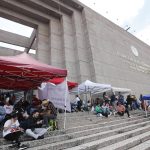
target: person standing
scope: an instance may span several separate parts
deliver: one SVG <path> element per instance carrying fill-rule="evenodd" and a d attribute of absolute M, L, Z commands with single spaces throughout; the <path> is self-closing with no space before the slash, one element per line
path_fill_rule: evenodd
<path fill-rule="evenodd" d="M 118 97 L 118 102 L 122 104 L 123 106 L 124 102 L 124 96 L 120 93 L 122 92 L 117 93 L 119 94 Z"/>
<path fill-rule="evenodd" d="M 115 116 L 116 106 L 116 97 L 114 92 L 111 96 L 111 105 L 113 109 L 114 114 Z"/>

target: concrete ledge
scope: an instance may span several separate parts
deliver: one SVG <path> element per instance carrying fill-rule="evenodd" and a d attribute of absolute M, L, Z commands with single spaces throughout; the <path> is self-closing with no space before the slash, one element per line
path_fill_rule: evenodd
<path fill-rule="evenodd" d="M 150 140 L 149 140 L 145 142 L 144 143 L 142 139 L 142 141 L 143 143 L 138 144 L 140 145 L 134 145 L 135 147 L 128 149 L 131 150 L 149 150 L 150 148 Z M 150 135 L 150 134 L 149 133 L 149 135 Z M 140 138 L 141 140 L 141 137 Z"/>
<path fill-rule="evenodd" d="M 48 149 L 53 150 L 62 149 L 71 147 L 78 148 L 73 146 L 81 145 L 77 147 L 80 149 L 80 146 L 84 145 L 84 143 L 86 143 L 85 145 L 91 143 L 91 141 L 92 141 L 96 142 L 93 140 L 102 139 L 97 142 L 103 141 L 103 143 L 108 142 L 108 144 L 110 140 L 112 140 L 111 143 L 113 144 L 112 142 L 117 140 L 118 141 L 123 140 L 132 135 L 133 136 L 140 134 L 149 130 L 150 129 L 150 125 L 148 126 L 145 125 L 148 125 L 150 122 L 150 121 L 147 121 L 147 123 L 141 123 L 134 125 L 127 126 L 126 128 L 123 127 L 108 131 L 103 131 L 100 133 L 84 136 L 77 138 L 73 139 L 72 138 L 74 138 L 73 135 L 68 137 L 71 139 L 68 140 L 54 143 L 45 145 L 44 146 L 44 149 Z M 35 148 L 41 150 L 43 147 L 43 146 L 39 146 Z M 49 139 L 48 139 L 44 141 L 49 141 Z M 37 145 L 40 145 L 38 142 Z M 143 126 L 147 126 L 145 127 L 141 127 Z M 106 146 L 105 144 L 104 146 Z M 32 147 L 31 149 L 33 149 Z M 137 129 L 138 128 L 140 129 Z M 130 131 L 131 130 L 133 131 Z"/>
<path fill-rule="evenodd" d="M 126 139 L 132 137 L 143 133 L 144 132 L 148 132 L 150 127 L 150 126 L 146 126 L 148 127 L 143 127 L 139 129 L 137 129 L 127 132 L 121 134 L 113 135 L 103 139 L 98 140 L 91 142 L 89 141 L 88 143 L 77 146 L 72 149 L 75 150 L 92 150 L 104 147 L 108 145 L 113 144 Z M 66 149 L 69 150 L 71 150 L 71 148 Z M 150 132 L 149 133 L 150 135 Z"/>
<path fill-rule="evenodd" d="M 95 121 L 97 121 L 97 122 L 77 127 L 73 127 L 65 130 L 59 130 L 51 132 L 48 133 L 50 134 L 47 134 L 45 139 L 39 140 L 29 141 L 29 140 L 31 139 L 27 139 L 28 141 L 22 142 L 28 144 L 32 147 L 29 149 L 40 149 L 44 147 L 44 149 L 59 149 L 72 147 L 76 148 L 77 145 L 84 145 L 84 143 L 88 143 L 95 140 L 100 139 L 104 139 L 110 136 L 110 138 L 113 134 L 114 136 L 118 135 L 121 135 L 129 131 L 134 130 L 137 128 L 142 128 L 148 126 L 149 122 L 150 122 L 149 119 L 144 117 L 143 112 L 139 114 L 136 114 L 138 113 L 133 114 L 132 118 L 127 118 L 126 116 L 122 117 L 117 117 L 111 116 L 110 118 L 102 119 L 96 118 L 92 116 Z M 0 142 L 1 144 L 0 149 L 8 149 L 9 143 L 4 140 L 1 139 Z M 88 118 L 83 115 L 80 122 L 84 122 Z M 139 131 L 136 132 L 135 135 L 138 134 Z"/>
<path fill-rule="evenodd" d="M 145 141 L 150 139 L 150 131 L 145 133 L 144 133 L 137 136 L 132 137 L 134 138 L 130 138 L 126 140 L 124 140 L 122 141 L 108 146 L 98 150 L 111 150 L 109 149 L 114 150 L 126 150 L 130 148 L 132 149 L 129 150 L 142 150 L 146 149 L 150 147 L 150 141 Z M 135 148 L 132 148 L 133 146 Z M 143 142 L 145 143 L 142 143 Z M 138 145 L 139 144 L 141 145 Z M 139 146 L 136 146 L 137 145 Z"/>

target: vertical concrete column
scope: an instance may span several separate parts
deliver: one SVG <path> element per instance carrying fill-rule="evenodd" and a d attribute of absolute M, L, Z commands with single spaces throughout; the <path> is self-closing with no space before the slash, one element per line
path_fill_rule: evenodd
<path fill-rule="evenodd" d="M 76 10 L 73 14 L 73 23 L 74 27 L 75 41 L 75 49 L 77 56 L 77 60 L 76 60 L 78 72 L 78 80 L 80 79 L 79 83 L 80 82 L 87 80 L 87 79 L 92 80 L 91 76 L 92 70 L 90 63 L 91 58 L 90 51 L 90 46 L 88 40 L 87 32 L 87 28 L 84 22 L 85 20 L 82 19 L 82 12 L 77 12 Z"/>
<path fill-rule="evenodd" d="M 85 44 L 86 48 L 85 48 L 88 55 L 87 57 L 88 57 L 89 68 L 90 76 L 91 80 L 95 82 L 96 80 L 95 67 L 94 65 L 93 52 L 94 47 L 93 47 L 91 39 L 91 30 L 92 30 L 89 26 L 90 22 L 91 23 L 93 22 L 88 19 L 93 19 L 88 16 L 86 16 L 86 10 L 85 8 L 82 12 L 82 23 L 84 28 L 83 29 L 84 36 L 85 42 Z"/>
<path fill-rule="evenodd" d="M 43 63 L 50 64 L 50 45 L 49 40 L 50 42 L 49 37 L 49 24 L 44 24 L 40 23 L 38 26 L 37 33 L 37 52 L 36 56 L 38 60 L 42 61 Z"/>
<path fill-rule="evenodd" d="M 77 75 L 78 71 L 77 70 L 76 58 L 76 54 L 74 42 L 75 42 L 73 26 L 72 22 L 72 18 L 69 16 L 63 15 L 62 18 L 61 22 L 62 24 L 62 31 L 63 43 L 63 47 L 65 60 L 65 64 L 67 71 L 68 69 L 68 74 L 69 80 L 75 81 L 79 81 L 76 79 L 78 78 Z"/>
<path fill-rule="evenodd" d="M 62 68 L 65 68 L 65 60 L 63 46 L 63 38 L 62 33 L 61 20 L 52 18 L 50 21 L 49 26 L 50 30 L 49 31 L 50 49 L 51 53 L 51 65 Z"/>

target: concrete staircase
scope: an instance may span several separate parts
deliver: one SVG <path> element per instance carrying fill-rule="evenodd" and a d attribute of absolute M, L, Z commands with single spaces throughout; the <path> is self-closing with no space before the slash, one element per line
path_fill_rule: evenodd
<path fill-rule="evenodd" d="M 66 129 L 57 130 L 57 131 L 50 132 L 46 135 L 44 139 L 31 141 L 28 140 L 23 142 L 25 144 L 29 144 L 30 148 L 27 150 L 60 150 L 64 149 L 69 150 L 124 150 L 128 149 L 133 150 L 146 150 L 150 149 L 150 120 L 148 116 L 146 119 L 143 111 L 131 111 L 132 118 L 128 118 L 125 113 L 124 117 L 115 116 L 111 116 L 108 118 L 101 117 L 97 117 L 90 113 L 84 112 L 68 114 L 67 115 Z M 0 149 L 7 150 L 9 149 L 9 144 L 5 140 L 1 139 L 0 142 Z M 60 127 L 63 127 L 64 116 L 61 113 L 58 117 Z"/>

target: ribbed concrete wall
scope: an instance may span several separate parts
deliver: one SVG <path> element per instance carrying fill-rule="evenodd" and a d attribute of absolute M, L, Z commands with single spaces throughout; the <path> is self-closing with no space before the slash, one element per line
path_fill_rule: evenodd
<path fill-rule="evenodd" d="M 105 83 L 109 83 L 113 85 L 114 86 L 131 88 L 136 94 L 143 93 L 149 93 L 149 86 L 150 76 L 149 72 L 150 66 L 150 59 L 149 61 L 148 56 L 150 53 L 150 47 L 139 40 L 133 36 L 129 33 L 112 23 L 96 13 L 89 9 L 84 9 L 86 16 L 87 23 L 88 27 L 89 39 L 91 47 L 93 62 L 95 70 L 95 75 L 97 83 L 98 82 Z M 137 55 L 136 57 L 132 51 L 133 47 L 137 49 L 138 53 L 138 57 Z"/>
<path fill-rule="evenodd" d="M 3 17 L 31 26 L 37 29 L 36 40 L 35 46 L 37 50 L 36 54 L 36 58 L 43 62 L 57 67 L 66 68 L 68 71 L 68 79 L 77 82 L 81 82 L 87 79 L 91 80 L 95 82 L 112 84 L 112 86 L 129 88 L 133 90 L 135 94 L 145 93 L 149 93 L 150 85 L 150 62 L 149 57 L 150 51 L 150 47 L 131 35 L 131 34 L 122 29 L 106 19 L 90 9 L 75 1 L 62 0 L 61 2 L 57 0 L 51 0 L 53 1 L 45 0 L 41 1 L 41 0 L 34 1 L 30 0 L 25 1 L 21 0 L 14 1 L 14 0 L 9 1 L 1 0 L 0 5 L 0 11 Z M 135 56 L 131 50 L 136 48 L 138 52 L 138 56 Z M 22 7 L 22 11 L 19 12 L 19 7 Z M 0 52 L 2 56 L 6 52 Z M 10 53 L 11 56 L 16 53 Z M 13 5 L 13 7 L 9 6 Z"/>

